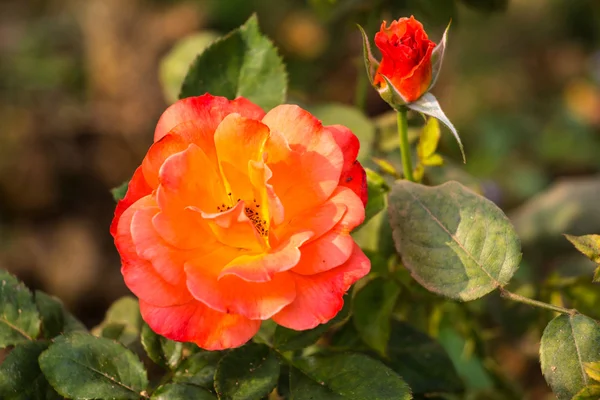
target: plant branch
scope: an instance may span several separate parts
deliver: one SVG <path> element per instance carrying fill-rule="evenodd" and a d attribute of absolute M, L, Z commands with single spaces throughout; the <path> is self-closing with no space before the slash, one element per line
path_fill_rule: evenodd
<path fill-rule="evenodd" d="M 415 182 L 413 174 L 413 168 L 412 164 L 410 147 L 408 139 L 407 107 L 401 106 L 397 111 L 397 123 L 399 138 L 400 151 L 404 177 L 411 182 Z"/>
<path fill-rule="evenodd" d="M 541 308 L 560 313 L 569 315 L 573 315 L 578 313 L 578 311 L 574 309 L 569 309 L 540 301 L 528 298 L 511 292 L 507 290 L 500 286 L 499 290 L 502 297 L 518 302 L 530 305 L 536 307 Z"/>

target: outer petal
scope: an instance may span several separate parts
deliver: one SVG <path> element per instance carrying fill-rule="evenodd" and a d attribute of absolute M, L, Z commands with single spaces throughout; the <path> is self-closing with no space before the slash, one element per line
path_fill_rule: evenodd
<path fill-rule="evenodd" d="M 360 148 L 360 143 L 357 137 L 346 127 L 339 125 L 332 125 L 325 128 L 332 134 L 334 139 L 340 147 L 343 153 L 344 163 L 339 182 L 340 185 L 347 187 L 354 191 L 360 198 L 366 207 L 368 199 L 367 183 L 366 178 L 366 173 L 364 169 L 356 159 Z"/>
<path fill-rule="evenodd" d="M 302 210 L 314 207 L 326 200 L 337 186 L 343 165 L 343 156 L 341 150 L 329 132 L 323 129 L 322 124 L 308 112 L 296 106 L 290 105 L 282 105 L 273 109 L 264 117 L 263 122 L 273 131 L 280 133 L 287 141 L 290 151 L 286 156 L 286 150 L 280 136 L 275 136 L 276 140 L 267 142 L 266 148 L 267 156 L 267 163 L 273 172 L 273 176 L 270 182 L 285 208 L 285 219 L 289 220 L 298 214 Z"/>
<path fill-rule="evenodd" d="M 296 283 L 297 297 L 292 303 L 273 316 L 273 320 L 280 325 L 291 329 L 300 330 L 312 329 L 318 325 L 330 321 L 339 311 L 343 305 L 343 296 L 353 283 L 368 273 L 370 268 L 370 262 L 356 244 L 351 257 L 345 264 L 333 269 L 316 275 L 306 276 L 294 274 L 294 279 Z"/>
<path fill-rule="evenodd" d="M 125 282 L 128 287 L 136 296 L 145 301 L 158 306 L 168 306 L 186 303 L 190 301 L 192 297 L 185 286 L 178 286 L 170 284 L 157 273 L 150 262 L 139 257 L 133 242 L 130 230 L 132 218 L 136 211 L 155 204 L 150 196 L 146 196 L 135 203 L 123 213 L 119 221 L 115 237 L 115 244 L 120 254 L 122 262 L 122 266 L 121 271 L 124 277 Z"/>
<path fill-rule="evenodd" d="M 142 167 L 138 167 L 134 173 L 132 178 L 129 183 L 127 192 L 124 198 L 118 202 L 110 228 L 111 235 L 115 238 L 117 231 L 117 226 L 122 215 L 131 205 L 143 197 L 148 195 L 152 192 L 152 188 L 148 184 L 145 179 L 142 171 Z"/>
<path fill-rule="evenodd" d="M 253 321 L 239 315 L 220 313 L 209 308 L 197 301 L 192 301 L 182 305 L 170 307 L 156 307 L 144 301 L 140 301 L 140 310 L 143 318 L 155 332 L 175 341 L 192 342 L 207 350 L 220 350 L 238 347 L 244 344 L 254 336 L 260 327 L 260 321 Z"/>
<path fill-rule="evenodd" d="M 155 142 L 159 140 L 176 126 L 187 121 L 199 121 L 198 127 L 200 128 L 196 133 L 196 137 L 190 137 L 192 143 L 197 139 L 203 136 L 207 136 L 212 137 L 217 127 L 227 114 L 236 113 L 248 118 L 259 120 L 265 115 L 263 109 L 244 98 L 240 98 L 230 101 L 223 97 L 216 97 L 209 94 L 206 94 L 201 96 L 188 98 L 180 100 L 172 105 L 164 112 L 159 120 L 155 130 L 154 139 Z"/>
<path fill-rule="evenodd" d="M 167 158 L 173 154 L 186 150 L 189 144 L 180 136 L 175 134 L 168 134 L 152 145 L 142 163 L 142 169 L 144 177 L 150 186 L 155 190 L 159 184 L 159 172 L 161 167 Z"/>
<path fill-rule="evenodd" d="M 194 297 L 211 308 L 220 312 L 239 314 L 251 319 L 263 320 L 269 318 L 294 300 L 296 294 L 294 282 L 290 274 L 286 272 L 275 274 L 272 280 L 267 282 L 247 282 L 236 276 L 230 275 L 217 279 L 221 268 L 236 256 L 234 250 L 223 246 L 208 254 L 188 262 L 185 267 L 188 278 L 188 288 Z"/>

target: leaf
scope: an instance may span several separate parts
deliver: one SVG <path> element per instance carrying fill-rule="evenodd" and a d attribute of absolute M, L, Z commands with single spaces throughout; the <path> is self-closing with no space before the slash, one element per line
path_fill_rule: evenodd
<path fill-rule="evenodd" d="M 383 277 L 379 277 L 370 281 L 362 288 L 357 292 L 353 300 L 353 322 L 362 340 L 380 354 L 385 356 L 390 335 L 391 325 L 391 316 L 398 297 L 400 293 L 400 287 L 393 281 Z"/>
<path fill-rule="evenodd" d="M 597 361 L 600 351 L 600 326 L 597 321 L 579 314 L 573 315 L 561 315 L 555 318 L 548 324 L 543 333 L 540 349 L 540 357 L 542 373 L 552 390 L 559 400 L 569 400 L 585 387 L 590 384 L 591 380 L 585 372 L 585 362 Z"/>
<path fill-rule="evenodd" d="M 138 399 L 145 396 L 145 392 L 148 382 L 144 368 L 137 356 L 122 345 L 111 340 L 81 333 L 73 333 L 66 336 L 60 336 L 39 358 L 39 363 L 42 371 L 55 390 L 65 397 L 72 398 L 99 398 Z"/>
<path fill-rule="evenodd" d="M 316 356 L 299 359 L 294 363 L 297 368 L 292 368 L 290 375 L 290 391 L 294 400 L 324 399 L 333 400 L 407 400 L 412 398 L 410 389 L 400 376 L 383 364 L 367 356 L 360 354 L 343 353 L 329 356 Z"/>
<path fill-rule="evenodd" d="M 430 93 L 426 93 L 414 102 L 405 105 L 410 109 L 435 118 L 442 122 L 442 123 L 448 127 L 454 136 L 460 148 L 463 160 L 466 164 L 466 158 L 463 145 L 456 129 L 447 117 L 441 108 L 436 98 Z"/>
<path fill-rule="evenodd" d="M 277 357 L 266 345 L 250 343 L 240 348 L 234 349 L 223 357 L 219 363 L 215 375 L 215 388 L 219 399 L 243 400 L 248 399 L 259 399 L 269 394 L 275 387 L 279 377 L 280 365 Z"/>
<path fill-rule="evenodd" d="M 367 74 L 369 78 L 369 82 L 372 84 L 374 77 L 375 70 L 378 66 L 379 62 L 373 57 L 368 36 L 364 30 L 361 26 L 357 24 L 361 34 L 363 45 L 363 58 Z"/>
<path fill-rule="evenodd" d="M 584 388 L 575 395 L 572 399 L 573 400 L 596 400 L 600 399 L 600 385 L 592 385 Z"/>
<path fill-rule="evenodd" d="M 113 199 L 117 202 L 123 199 L 125 196 L 127 192 L 129 184 L 129 181 L 127 181 L 116 187 L 112 189 L 111 190 L 111 194 L 113 195 Z"/>
<path fill-rule="evenodd" d="M 50 339 L 63 333 L 67 333 L 75 331 L 86 331 L 85 326 L 66 310 L 60 300 L 41 291 L 35 291 L 35 300 L 41 319 L 42 334 L 45 338 Z"/>
<path fill-rule="evenodd" d="M 459 392 L 463 389 L 463 385 L 449 356 L 440 344 L 425 334 L 415 329 L 407 323 L 398 321 L 392 321 L 391 328 L 391 335 L 388 346 L 388 361 L 385 363 L 389 366 L 405 380 L 415 394 L 438 393 L 450 393 Z"/>
<path fill-rule="evenodd" d="M 439 166 L 443 165 L 444 161 L 440 154 L 435 154 L 425 159 L 422 159 L 421 162 L 424 166 Z"/>
<path fill-rule="evenodd" d="M 369 201 L 368 202 L 365 211 L 365 219 L 362 224 L 366 224 L 369 220 L 382 211 L 387 207 L 387 194 L 390 189 L 384 179 L 379 174 L 367 168 L 366 169 L 368 196 Z"/>
<path fill-rule="evenodd" d="M 600 361 L 595 361 L 597 362 L 588 362 L 584 363 L 584 367 L 585 371 L 590 378 L 598 382 L 600 382 Z M 598 359 L 600 359 L 600 355 L 599 354 Z"/>
<path fill-rule="evenodd" d="M 428 118 L 426 124 L 421 131 L 419 141 L 417 147 L 417 153 L 420 160 L 424 160 L 429 158 L 435 154 L 440 138 L 441 134 L 439 124 L 437 118 Z"/>
<path fill-rule="evenodd" d="M 197 400 L 216 400 L 216 397 L 208 391 L 193 385 L 185 384 L 171 383 L 160 387 L 154 392 L 151 398 L 153 400 L 188 400 L 192 399 Z"/>
<path fill-rule="evenodd" d="M 224 353 L 222 352 L 201 351 L 184 359 L 177 368 L 173 377 L 173 382 L 190 384 L 213 390 L 213 381 L 219 360 L 223 357 Z"/>
<path fill-rule="evenodd" d="M 113 303 L 109 308 L 103 321 L 96 327 L 92 331 L 93 334 L 116 340 L 126 345 L 129 345 L 136 341 L 140 333 L 142 322 L 137 299 L 130 296 L 124 296 Z"/>
<path fill-rule="evenodd" d="M 451 24 L 451 20 L 447 26 L 445 30 L 441 40 L 435 47 L 432 53 L 431 59 L 432 69 L 432 78 L 431 82 L 427 91 L 428 92 L 433 88 L 440 74 L 444 56 L 447 43 L 447 35 Z"/>
<path fill-rule="evenodd" d="M 179 40 L 173 48 L 161 60 L 160 65 L 159 76 L 165 98 L 171 103 L 176 101 L 183 81 L 191 64 L 198 55 L 220 36 L 214 31 L 203 31 L 201 32 L 196 32 Z"/>
<path fill-rule="evenodd" d="M 23 399 L 36 400 L 59 399 L 61 398 L 51 387 L 42 373 L 38 364 L 38 357 L 43 351 L 47 349 L 49 342 L 37 341 L 19 344 L 9 353 L 0 366 L 0 398 L 7 400 L 18 400 Z"/>
<path fill-rule="evenodd" d="M 342 310 L 331 320 L 312 329 L 303 331 L 298 331 L 286 328 L 278 325 L 273 336 L 273 346 L 279 350 L 284 351 L 299 350 L 309 346 L 317 342 L 319 338 L 333 326 L 347 319 L 350 313 L 351 305 L 350 295 L 344 295 L 344 304 Z"/>
<path fill-rule="evenodd" d="M 376 128 L 372 121 L 360 110 L 354 107 L 343 104 L 333 103 L 328 103 L 309 107 L 308 110 L 326 126 L 340 124 L 350 129 L 358 138 L 361 144 L 357 159 L 362 163 L 369 160 L 370 152 L 370 145 L 374 140 Z"/>
<path fill-rule="evenodd" d="M 398 181 L 393 186 L 389 200 L 389 210 L 396 249 L 401 254 L 403 263 L 419 283 L 430 291 L 464 301 L 474 300 L 508 283 L 518 267 L 521 257 L 519 240 L 509 220 L 497 206 L 485 198 L 474 193 L 457 182 L 452 181 L 439 186 L 429 187 L 406 181 Z"/>
<path fill-rule="evenodd" d="M 20 282 L 13 276 L 7 272 L 0 270 L 0 348 L 30 341 L 36 339 L 40 331 L 40 317 L 31 292 Z"/>
<path fill-rule="evenodd" d="M 174 369 L 181 360 L 182 354 L 183 344 L 179 342 L 175 342 L 157 334 L 146 324 L 144 322 L 141 332 L 141 343 L 149 358 L 157 364 L 165 368 L 170 369 Z"/>
<path fill-rule="evenodd" d="M 284 102 L 287 89 L 287 76 L 284 65 L 271 41 L 260 33 L 257 18 L 254 14 L 244 25 L 208 46 L 196 59 L 192 64 L 183 82 L 179 98 L 202 95 L 206 92 L 231 99 L 243 96 L 265 109 L 268 110 Z"/>
<path fill-rule="evenodd" d="M 565 236 L 579 251 L 585 255 L 591 260 L 597 264 L 600 264 L 600 235 L 594 234 L 579 236 L 565 234 Z"/>

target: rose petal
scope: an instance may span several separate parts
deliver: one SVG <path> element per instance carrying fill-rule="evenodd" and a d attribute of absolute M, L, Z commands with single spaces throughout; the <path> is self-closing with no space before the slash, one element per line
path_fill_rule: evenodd
<path fill-rule="evenodd" d="M 134 173 L 133 176 L 128 185 L 128 189 L 124 198 L 120 200 L 117 204 L 112 222 L 110 228 L 111 235 L 115 238 L 117 231 L 117 226 L 121 217 L 125 210 L 129 208 L 134 203 L 143 197 L 148 195 L 152 192 L 152 188 L 148 184 L 145 179 L 143 174 L 142 167 L 138 167 Z"/>
<path fill-rule="evenodd" d="M 221 350 L 238 347 L 244 344 L 254 336 L 260 327 L 260 321 L 253 321 L 237 314 L 224 314 L 211 309 L 197 301 L 192 301 L 182 305 L 169 307 L 158 307 L 140 300 L 140 311 L 143 318 L 153 331 L 172 340 L 184 342 L 194 342 L 200 347 L 207 350 Z"/>
<path fill-rule="evenodd" d="M 325 272 L 316 275 L 306 276 L 292 273 L 296 284 L 297 297 L 294 301 L 272 317 L 275 322 L 290 329 L 301 330 L 311 329 L 332 319 L 341 309 L 343 305 L 343 296 L 353 283 L 367 274 L 370 268 L 370 261 L 355 243 L 352 255 L 347 262 L 340 266 Z"/>
<path fill-rule="evenodd" d="M 142 169 L 145 178 L 149 185 L 154 189 L 158 187 L 159 183 L 159 170 L 167 158 L 173 154 L 183 151 L 188 148 L 188 143 L 179 136 L 174 134 L 168 134 L 152 145 L 142 163 Z"/>

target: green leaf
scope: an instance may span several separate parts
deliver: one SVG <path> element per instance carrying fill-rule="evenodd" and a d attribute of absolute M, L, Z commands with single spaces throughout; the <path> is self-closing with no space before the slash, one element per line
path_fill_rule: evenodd
<path fill-rule="evenodd" d="M 257 19 L 254 14 L 244 25 L 208 46 L 196 59 L 191 66 L 183 82 L 179 97 L 182 98 L 201 95 L 207 92 L 232 99 L 242 96 L 247 98 L 263 108 L 268 110 L 284 102 L 287 89 L 287 76 L 284 65 L 271 41 L 260 33 Z"/>
<path fill-rule="evenodd" d="M 474 193 L 457 182 L 450 182 L 434 187 L 428 187 L 406 181 L 398 181 L 391 190 L 389 209 L 394 240 L 404 264 L 419 283 L 429 290 L 452 298 L 465 301 L 477 299 L 499 287 L 507 284 L 518 267 L 521 256 L 519 240 L 509 220 L 497 206 L 487 199 Z"/>
<path fill-rule="evenodd" d="M 436 393 L 450 393 L 459 392 L 463 389 L 463 385 L 449 356 L 441 345 L 428 336 L 404 322 L 393 321 L 391 327 L 391 335 L 388 346 L 388 359 L 387 364 L 405 380 L 415 394 Z"/>
<path fill-rule="evenodd" d="M 600 385 L 592 385 L 584 388 L 575 395 L 572 399 L 573 400 L 596 400 L 600 399 Z"/>
<path fill-rule="evenodd" d="M 66 336 L 61 336 L 39 357 L 39 363 L 42 371 L 55 390 L 65 397 L 72 398 L 99 398 L 132 399 L 137 400 L 141 397 L 147 397 L 145 392 L 148 382 L 144 368 L 137 356 L 122 345 L 111 340 L 81 333 L 73 333 Z"/>
<path fill-rule="evenodd" d="M 322 324 L 312 329 L 303 331 L 298 331 L 286 328 L 278 325 L 273 336 L 273 346 L 281 351 L 300 350 L 317 342 L 319 338 L 333 326 L 347 319 L 350 313 L 351 307 L 351 302 L 350 295 L 344 295 L 344 304 L 342 310 L 330 321 L 328 323 Z"/>
<path fill-rule="evenodd" d="M 136 341 L 140 333 L 142 322 L 137 299 L 130 296 L 124 296 L 113 303 L 108 310 L 104 319 L 100 324 L 92 330 L 93 334 L 116 340 L 126 345 L 129 345 Z"/>
<path fill-rule="evenodd" d="M 584 363 L 584 367 L 585 371 L 590 378 L 598 382 L 600 382 L 600 361 L 595 361 L 597 362 L 588 362 Z M 598 359 L 600 359 L 600 355 L 599 354 Z"/>
<path fill-rule="evenodd" d="M 200 351 L 184 359 L 177 368 L 173 377 L 173 382 L 184 383 L 195 385 L 209 389 L 213 389 L 213 382 L 215 374 L 217 368 L 217 364 L 224 354 L 223 352 Z"/>
<path fill-rule="evenodd" d="M 365 224 L 372 218 L 386 208 L 387 204 L 387 194 L 390 189 L 384 179 L 378 174 L 370 169 L 366 168 L 368 195 L 368 202 L 365 211 L 365 219 L 362 224 Z"/>
<path fill-rule="evenodd" d="M 410 389 L 400 376 L 383 364 L 367 356 L 360 354 L 343 353 L 329 356 L 317 356 L 300 359 L 294 363 L 297 368 L 292 368 L 290 375 L 290 391 L 294 400 L 324 399 L 333 400 L 407 400 L 412 398 Z"/>
<path fill-rule="evenodd" d="M 169 53 L 162 58 L 160 65 L 159 75 L 165 97 L 171 103 L 176 101 L 184 79 L 191 64 L 197 56 L 220 36 L 216 32 L 210 31 L 203 31 L 194 33 L 178 41 Z"/>
<path fill-rule="evenodd" d="M 125 196 L 127 192 L 129 184 L 129 181 L 126 181 L 119 186 L 112 189 L 111 190 L 111 194 L 113 195 L 113 199 L 117 202 L 123 199 Z"/>
<path fill-rule="evenodd" d="M 466 164 L 466 158 L 463 145 L 459 135 L 455 127 L 447 117 L 443 111 L 436 98 L 430 93 L 426 93 L 414 102 L 405 105 L 410 109 L 435 118 L 442 122 L 451 132 L 455 138 L 459 146 L 463 160 Z"/>
<path fill-rule="evenodd" d="M 45 338 L 50 339 L 63 333 L 67 333 L 75 331 L 86 331 L 85 326 L 66 310 L 60 300 L 41 291 L 35 291 L 35 300 L 41 319 L 42 333 Z"/>
<path fill-rule="evenodd" d="M 600 235 L 594 234 L 579 236 L 565 234 L 565 236 L 579 251 L 585 255 L 591 260 L 597 264 L 600 264 Z"/>
<path fill-rule="evenodd" d="M 400 293 L 400 287 L 393 281 L 383 277 L 379 277 L 370 281 L 362 288 L 357 292 L 353 300 L 353 322 L 362 340 L 380 354 L 385 356 L 390 335 L 391 325 L 391 316 L 398 297 Z"/>
<path fill-rule="evenodd" d="M 153 394 L 151 398 L 153 400 L 216 400 L 216 397 L 208 391 L 193 385 L 176 383 L 174 384 L 169 384 L 159 387 Z"/>
<path fill-rule="evenodd" d="M 0 348 L 30 341 L 36 339 L 40 331 L 40 317 L 31 292 L 20 282 L 13 276 L 5 271 L 0 271 Z"/>
<path fill-rule="evenodd" d="M 585 363 L 597 361 L 600 351 L 600 324 L 596 321 L 580 314 L 573 315 L 560 315 L 552 320 L 545 329 L 541 340 L 540 353 L 541 369 L 547 382 L 559 400 L 569 400 L 585 387 L 590 384 L 591 380 L 585 372 Z"/>
<path fill-rule="evenodd" d="M 437 149 L 441 134 L 439 124 L 437 118 L 428 118 L 426 124 L 421 131 L 419 141 L 417 147 L 417 153 L 420 160 L 424 160 L 434 155 Z"/>
<path fill-rule="evenodd" d="M 43 351 L 47 349 L 49 342 L 35 341 L 37 342 L 29 342 L 17 345 L 8 355 L 3 361 L 0 367 L 0 398 L 7 400 L 19 400 L 23 399 L 36 400 L 59 399 L 61 398 L 51 387 L 42 373 L 38 364 L 38 357 Z"/>
<path fill-rule="evenodd" d="M 232 350 L 222 358 L 218 365 L 214 380 L 216 389 L 219 399 L 243 400 L 250 399 L 259 399 L 269 394 L 275 387 L 279 378 L 280 366 L 277 356 L 265 345 L 254 343 L 250 343 L 242 347 Z"/>
<path fill-rule="evenodd" d="M 164 368 L 171 369 L 175 368 L 181 359 L 182 355 L 183 344 L 179 342 L 175 342 L 157 334 L 146 324 L 144 322 L 141 332 L 141 341 L 142 345 L 150 359 Z"/>
<path fill-rule="evenodd" d="M 308 110 L 325 125 L 333 125 L 340 124 L 350 129 L 358 138 L 361 144 L 357 159 L 362 163 L 369 160 L 371 151 L 370 146 L 374 139 L 376 128 L 372 121 L 360 110 L 354 107 L 343 104 L 332 103 L 310 106 Z"/>
<path fill-rule="evenodd" d="M 373 57 L 370 45 L 370 41 L 367 35 L 361 25 L 357 25 L 360 31 L 362 39 L 363 45 L 363 58 L 366 70 L 367 75 L 369 78 L 369 83 L 372 84 L 374 76 L 375 70 L 380 63 Z"/>

